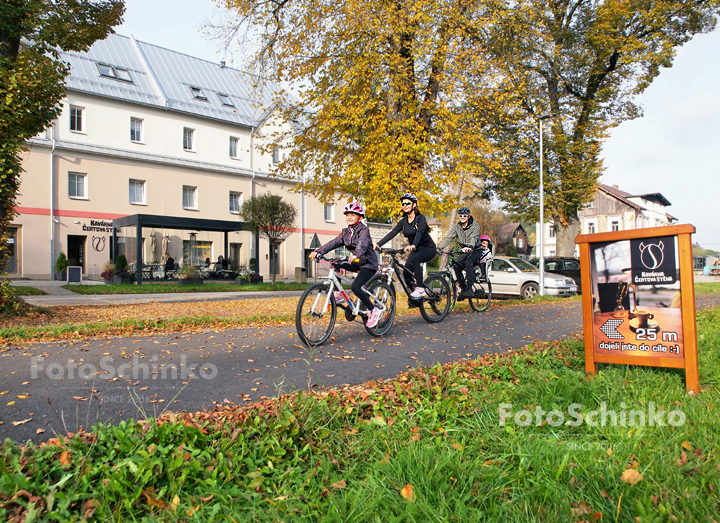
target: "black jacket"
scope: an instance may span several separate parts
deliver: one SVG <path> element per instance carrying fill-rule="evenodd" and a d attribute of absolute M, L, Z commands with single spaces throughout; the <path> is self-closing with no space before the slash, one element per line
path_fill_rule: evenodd
<path fill-rule="evenodd" d="M 412 222 L 408 222 L 407 216 L 404 216 L 390 232 L 377 243 L 381 246 L 396 236 L 401 231 L 411 245 L 415 245 L 417 250 L 426 247 L 430 247 L 435 248 L 435 244 L 430 235 L 430 229 L 427 223 L 425 216 L 421 214 L 416 214 L 415 218 Z"/>

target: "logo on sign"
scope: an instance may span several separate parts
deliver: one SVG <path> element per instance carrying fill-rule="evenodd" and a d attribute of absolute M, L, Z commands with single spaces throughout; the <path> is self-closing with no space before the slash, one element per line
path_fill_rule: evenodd
<path fill-rule="evenodd" d="M 104 250 L 106 242 L 106 238 L 104 236 L 100 237 L 93 236 L 92 239 L 92 246 L 95 251 L 100 252 Z"/>
<path fill-rule="evenodd" d="M 647 269 L 652 270 L 656 269 L 662 265 L 664 258 L 664 243 L 661 241 L 656 244 L 648 244 L 640 243 L 639 247 L 641 254 L 641 262 Z"/>

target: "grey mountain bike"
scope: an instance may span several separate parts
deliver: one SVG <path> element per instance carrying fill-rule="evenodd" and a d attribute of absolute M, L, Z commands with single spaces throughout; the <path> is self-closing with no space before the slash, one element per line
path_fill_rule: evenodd
<path fill-rule="evenodd" d="M 477 312 L 485 312 L 490 306 L 492 298 L 492 286 L 488 278 L 483 279 L 479 264 L 483 257 L 474 266 L 475 276 L 473 286 L 474 296 L 468 298 L 471 308 Z M 448 264 L 444 269 L 436 273 L 446 279 L 451 289 L 451 304 L 450 309 L 454 308 L 461 288 L 457 279 L 455 272 L 452 267 L 456 259 L 463 251 L 438 251 L 442 254 L 448 254 L 450 257 Z"/>
<path fill-rule="evenodd" d="M 296 327 L 299 338 L 309 347 L 319 346 L 329 339 L 334 328 L 338 308 L 344 309 L 346 321 L 353 321 L 359 316 L 366 325 L 369 314 L 365 306 L 359 298 L 352 299 L 341 285 L 344 283 L 348 284 L 353 281 L 341 274 L 336 266 L 347 261 L 347 257 L 330 259 L 318 254 L 316 260 L 328 263 L 329 274 L 321 279 L 326 281 L 315 283 L 306 289 L 299 300 L 296 311 Z M 381 336 L 387 333 L 393 325 L 395 314 L 395 294 L 389 286 L 380 280 L 375 282 L 371 279 L 363 288 L 368 294 L 374 305 L 382 311 L 382 315 L 375 327 L 370 328 L 365 325 L 366 330 L 373 336 Z M 336 303 L 334 291 L 342 292 L 347 303 Z"/>
<path fill-rule="evenodd" d="M 433 323 L 442 321 L 450 311 L 451 299 L 450 286 L 443 276 L 433 274 L 426 278 L 423 284 L 427 295 L 419 299 L 408 298 L 408 303 L 411 308 L 419 306 L 422 317 L 428 322 Z M 399 254 L 403 253 L 405 249 L 381 249 L 381 253 L 389 255 L 389 262 L 380 266 L 379 272 L 368 281 L 368 286 L 377 282 L 382 282 L 391 288 L 394 296 L 393 276 L 396 275 L 404 291 L 409 296 L 415 281 L 414 275 L 395 257 Z"/>

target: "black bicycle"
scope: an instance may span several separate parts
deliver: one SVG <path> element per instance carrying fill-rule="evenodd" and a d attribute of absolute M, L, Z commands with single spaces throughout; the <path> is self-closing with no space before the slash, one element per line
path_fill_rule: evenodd
<path fill-rule="evenodd" d="M 393 275 L 397 274 L 397 278 L 408 297 L 408 304 L 411 308 L 418 307 L 423 317 L 427 322 L 434 323 L 442 321 L 450 311 L 451 303 L 451 293 L 450 286 L 444 277 L 436 274 L 428 276 L 423 283 L 426 293 L 424 297 L 417 299 L 409 298 L 415 283 L 415 278 L 410 270 L 395 257 L 399 254 L 404 253 L 404 249 L 380 249 L 382 254 L 387 255 L 388 261 L 380 266 L 379 272 L 368 281 L 368 289 L 375 282 L 383 282 L 389 286 L 395 295 L 395 288 L 393 284 Z"/>
<path fill-rule="evenodd" d="M 472 309 L 478 312 L 484 312 L 490 307 L 492 296 L 492 286 L 488 278 L 482 278 L 480 264 L 481 258 L 474 266 L 474 270 L 475 274 L 473 286 L 474 295 L 468 299 Z M 437 272 L 436 274 L 443 276 L 447 281 L 451 289 L 451 310 L 455 306 L 461 287 L 458 281 L 455 272 L 452 267 L 456 259 L 463 251 L 438 251 L 442 254 L 447 254 L 451 257 L 446 267 L 442 270 Z"/>

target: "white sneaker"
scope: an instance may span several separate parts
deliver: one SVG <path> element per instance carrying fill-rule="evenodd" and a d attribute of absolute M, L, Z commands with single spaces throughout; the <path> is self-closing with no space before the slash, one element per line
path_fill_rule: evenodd
<path fill-rule="evenodd" d="M 416 288 L 410 295 L 410 297 L 414 299 L 418 299 L 423 297 L 427 295 L 424 288 L 420 287 L 416 287 Z"/>
<path fill-rule="evenodd" d="M 381 317 L 382 313 L 382 312 L 379 308 L 375 307 L 372 311 L 370 315 L 366 324 L 366 327 L 371 328 L 375 327 L 378 323 Z"/>
<path fill-rule="evenodd" d="M 334 291 L 334 297 L 337 304 L 342 303 L 347 302 L 343 293 L 339 291 Z"/>

